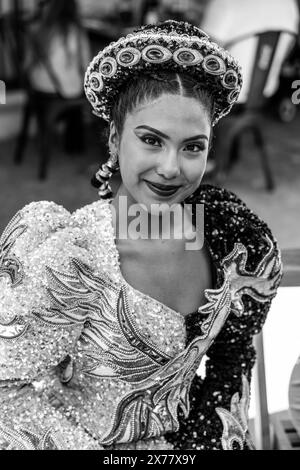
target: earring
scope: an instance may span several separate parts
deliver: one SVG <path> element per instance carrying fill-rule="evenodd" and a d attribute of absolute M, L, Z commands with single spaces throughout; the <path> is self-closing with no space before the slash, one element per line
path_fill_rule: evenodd
<path fill-rule="evenodd" d="M 110 156 L 106 163 L 102 164 L 100 168 L 95 175 L 92 180 L 93 185 L 98 188 L 98 193 L 100 197 L 104 199 L 112 197 L 112 190 L 108 182 L 114 173 L 116 173 L 119 169 L 118 157 L 117 153 L 110 152 Z"/>

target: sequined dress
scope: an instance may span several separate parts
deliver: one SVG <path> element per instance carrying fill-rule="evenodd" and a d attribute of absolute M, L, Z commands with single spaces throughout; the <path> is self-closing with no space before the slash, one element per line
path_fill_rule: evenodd
<path fill-rule="evenodd" d="M 232 193 L 209 185 L 201 186 L 192 203 L 205 204 L 205 238 L 214 266 L 216 276 L 214 288 L 205 292 L 207 303 L 196 312 L 186 317 L 129 285 L 122 276 L 109 201 L 99 200 L 71 214 L 62 207 L 50 202 L 34 202 L 22 209 L 9 223 L 0 240 L 0 449 L 218 449 L 251 448 L 247 430 L 247 410 L 249 403 L 249 382 L 256 355 L 252 343 L 253 335 L 259 332 L 281 279 L 281 261 L 276 242 L 267 226 Z M 226 322 L 207 353 L 205 379 L 196 374 L 202 359 L 198 346 L 209 333 L 212 322 L 223 308 L 228 314 Z"/>

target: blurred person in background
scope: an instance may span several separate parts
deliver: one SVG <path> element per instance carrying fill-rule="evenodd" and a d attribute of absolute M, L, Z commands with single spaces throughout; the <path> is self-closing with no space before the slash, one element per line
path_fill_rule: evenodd
<path fill-rule="evenodd" d="M 216 41 L 228 50 L 233 56 L 237 58 L 242 68 L 244 81 L 241 93 L 238 102 L 244 104 L 247 100 L 253 65 L 255 59 L 256 49 L 258 38 L 248 36 L 269 31 L 284 31 L 280 39 L 264 92 L 265 97 L 272 97 L 278 89 L 281 66 L 294 45 L 295 41 L 292 35 L 298 35 L 299 25 L 299 11 L 297 0 L 211 0 L 207 2 L 205 12 L 200 27 L 204 30 Z M 239 43 L 233 44 L 236 40 Z"/>
<path fill-rule="evenodd" d="M 57 95 L 66 99 L 76 98 L 83 95 L 83 75 L 91 56 L 89 41 L 81 23 L 80 12 L 76 0 L 46 0 L 40 3 L 40 12 L 34 24 L 28 32 L 27 54 L 25 60 L 25 72 L 30 83 L 30 87 L 36 92 L 51 96 Z M 68 152 L 83 150 L 83 134 L 82 130 L 83 122 L 81 107 L 79 107 L 66 114 L 65 148 Z"/>
<path fill-rule="evenodd" d="M 187 21 L 193 24 L 198 25 L 201 21 L 202 15 L 206 4 L 208 0 L 149 0 L 144 2 L 145 13 L 144 18 L 145 23 L 157 23 L 158 21 L 162 21 L 170 19 L 181 21 Z"/>
<path fill-rule="evenodd" d="M 48 93 L 55 93 L 59 92 L 64 98 L 72 98 L 81 96 L 83 93 L 82 76 L 91 57 L 90 49 L 88 39 L 81 24 L 80 14 L 76 0 L 47 0 L 41 3 L 41 9 L 40 14 L 36 22 L 31 31 L 29 46 L 32 46 L 28 52 L 25 66 L 29 73 L 31 85 L 35 90 Z"/>
<path fill-rule="evenodd" d="M 81 13 L 84 18 L 91 18 L 100 19 L 108 17 L 113 16 L 119 8 L 120 0 L 78 0 L 78 4 L 80 8 Z"/>

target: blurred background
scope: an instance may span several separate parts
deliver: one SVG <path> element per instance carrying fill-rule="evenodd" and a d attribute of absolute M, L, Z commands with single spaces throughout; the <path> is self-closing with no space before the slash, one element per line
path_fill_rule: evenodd
<path fill-rule="evenodd" d="M 265 345 L 268 410 L 274 412 L 288 408 L 288 384 L 292 367 L 300 353 L 300 281 L 300 90 L 300 75 L 299 0 L 24 0 L 0 0 L 0 233 L 15 212 L 31 201 L 40 200 L 52 200 L 72 211 L 95 200 L 98 192 L 90 186 L 90 179 L 100 164 L 108 158 L 105 136 L 105 124 L 92 115 L 90 107 L 83 95 L 82 84 L 84 72 L 91 58 L 108 43 L 133 30 L 137 26 L 167 19 L 186 20 L 205 30 L 212 38 L 225 47 L 241 62 L 244 76 L 244 87 L 234 112 L 215 128 L 214 143 L 208 163 L 205 182 L 221 185 L 235 192 L 261 217 L 268 223 L 289 261 L 285 265 L 294 273 L 275 301 L 265 329 Z M 112 184 L 115 189 L 119 182 L 117 176 Z M 252 401 L 252 415 L 256 414 Z"/>

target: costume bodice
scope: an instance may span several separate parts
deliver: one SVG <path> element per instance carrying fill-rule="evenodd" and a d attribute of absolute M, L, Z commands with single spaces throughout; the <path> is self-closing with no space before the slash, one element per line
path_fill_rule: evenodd
<path fill-rule="evenodd" d="M 206 292 L 207 304 L 199 309 L 197 317 L 197 335 L 187 331 L 185 319 L 181 314 L 129 285 L 122 276 L 116 247 L 110 209 L 107 201 L 100 200 L 71 214 L 54 203 L 32 203 L 15 216 L 1 237 L 0 350 L 0 391 L 3 415 L 14 425 L 23 427 L 30 423 L 31 431 L 39 435 L 52 427 L 62 434 L 67 448 L 82 448 L 130 445 L 131 442 L 154 443 L 156 447 L 169 445 L 162 439 L 167 433 L 179 431 L 179 409 L 187 418 L 190 408 L 189 391 L 203 356 L 202 341 L 208 341 L 216 318 L 226 319 L 230 313 L 240 316 L 245 312 L 241 294 L 246 293 L 254 299 L 264 302 L 273 294 L 274 275 L 280 271 L 271 239 L 267 253 L 252 274 L 246 270 L 247 250 L 241 243 L 220 260 L 218 253 L 212 251 L 218 272 L 218 285 Z M 264 274 L 268 269 L 273 273 L 272 284 Z M 262 295 L 260 284 L 264 278 Z"/>

